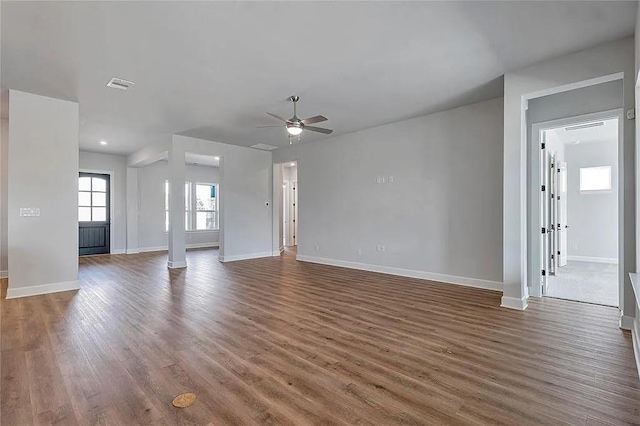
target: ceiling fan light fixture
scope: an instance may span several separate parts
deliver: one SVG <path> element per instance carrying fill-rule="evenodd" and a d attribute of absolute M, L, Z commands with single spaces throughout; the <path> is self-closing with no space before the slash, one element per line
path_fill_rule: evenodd
<path fill-rule="evenodd" d="M 290 135 L 295 136 L 299 135 L 302 133 L 303 129 L 299 123 L 287 123 L 286 127 L 287 131 Z"/>

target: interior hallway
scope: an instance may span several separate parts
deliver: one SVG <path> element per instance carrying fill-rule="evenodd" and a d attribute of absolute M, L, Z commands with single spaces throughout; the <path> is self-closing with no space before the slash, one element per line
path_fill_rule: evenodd
<path fill-rule="evenodd" d="M 2 294 L 2 387 L 1 423 L 8 425 L 52 424 L 191 425 L 254 424 L 536 424 L 630 424 L 640 420 L 640 392 L 629 333 L 618 329 L 618 309 L 553 299 L 530 299 L 530 308 L 522 312 L 499 308 L 500 292 L 298 262 L 290 249 L 283 256 L 223 264 L 217 261 L 217 250 L 189 251 L 187 270 L 166 270 L 166 252 L 80 258 L 81 291 L 6 300 Z M 197 393 L 196 403 L 187 409 L 175 409 L 170 403 L 177 394 L 188 391 Z"/>
<path fill-rule="evenodd" d="M 618 266 L 614 264 L 574 261 L 569 261 L 567 265 L 559 268 L 555 276 L 549 276 L 548 281 L 549 283 L 548 296 L 557 298 L 605 305 L 614 307 L 618 307 L 619 300 L 618 277 Z"/>

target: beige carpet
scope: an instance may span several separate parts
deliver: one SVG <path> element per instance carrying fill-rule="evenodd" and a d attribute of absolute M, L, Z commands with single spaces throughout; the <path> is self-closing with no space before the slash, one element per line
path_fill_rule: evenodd
<path fill-rule="evenodd" d="M 612 264 L 570 261 L 567 266 L 560 268 L 555 276 L 550 276 L 548 280 L 549 285 L 547 296 L 566 299 L 612 306 L 618 306 L 618 265 Z"/>

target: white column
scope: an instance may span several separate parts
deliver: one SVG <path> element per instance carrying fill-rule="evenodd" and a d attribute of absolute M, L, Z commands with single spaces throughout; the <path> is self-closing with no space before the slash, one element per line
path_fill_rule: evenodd
<path fill-rule="evenodd" d="M 127 167 L 126 174 L 126 220 L 127 224 L 126 229 L 126 254 L 132 254 L 139 253 L 138 220 L 138 168 L 132 167 Z"/>
<path fill-rule="evenodd" d="M 168 163 L 169 167 L 169 220 L 168 243 L 168 268 L 183 268 L 187 266 L 186 260 L 185 223 L 185 155 L 184 148 L 179 144 L 173 143 L 169 155 L 169 159 Z"/>

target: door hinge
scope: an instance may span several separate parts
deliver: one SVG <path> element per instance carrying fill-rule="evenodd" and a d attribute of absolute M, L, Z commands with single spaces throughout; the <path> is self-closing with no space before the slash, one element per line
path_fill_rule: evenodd
<path fill-rule="evenodd" d="M 559 251 L 557 253 L 559 257 L 561 254 L 561 252 Z"/>
<path fill-rule="evenodd" d="M 546 276 L 546 271 L 544 270 L 540 271 L 542 272 L 542 276 Z"/>
<path fill-rule="evenodd" d="M 541 191 L 545 192 L 544 191 L 546 190 L 546 186 L 544 185 L 541 186 Z"/>
<path fill-rule="evenodd" d="M 554 259 L 554 255 L 552 253 L 551 255 L 551 259 Z"/>
<path fill-rule="evenodd" d="M 545 149 L 546 145 L 545 143 L 541 143 L 541 149 Z"/>
<path fill-rule="evenodd" d="M 546 228 L 544 227 L 541 228 L 542 234 L 545 234 L 546 232 Z"/>

